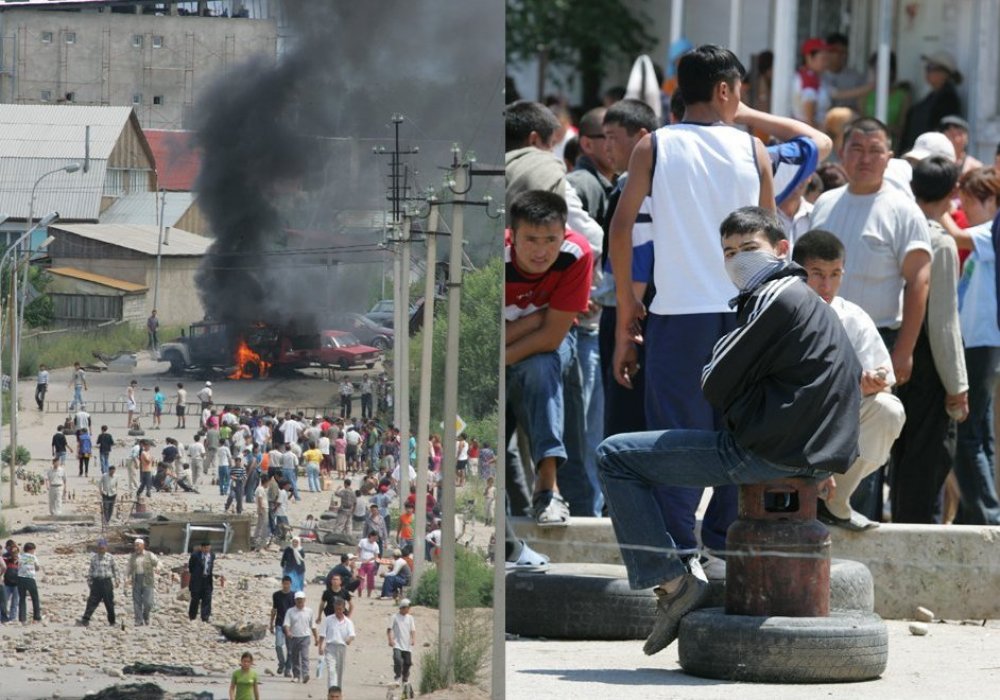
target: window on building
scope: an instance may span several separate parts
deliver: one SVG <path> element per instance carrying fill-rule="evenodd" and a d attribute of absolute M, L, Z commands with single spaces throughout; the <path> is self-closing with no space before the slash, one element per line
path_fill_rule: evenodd
<path fill-rule="evenodd" d="M 75 32 L 66 32 L 64 36 L 65 42 L 67 44 L 75 44 L 76 40 L 76 36 Z"/>
<path fill-rule="evenodd" d="M 152 44 L 153 48 L 163 48 L 163 35 L 153 35 L 152 40 Z"/>
<path fill-rule="evenodd" d="M 140 105 L 142 102 L 142 94 L 140 93 L 135 93 L 132 97 L 132 101 L 133 105 Z"/>
<path fill-rule="evenodd" d="M 157 95 L 153 97 L 153 104 L 156 105 L 163 105 L 164 101 L 164 97 L 161 95 Z"/>
<path fill-rule="evenodd" d="M 136 48 L 141 48 L 143 45 L 143 35 L 133 35 L 132 40 L 132 46 Z"/>
<path fill-rule="evenodd" d="M 51 43 L 53 39 L 53 34 L 51 31 L 41 32 L 41 39 L 42 43 Z"/>
<path fill-rule="evenodd" d="M 47 102 L 52 100 L 52 94 L 51 90 L 41 90 L 41 100 Z"/>

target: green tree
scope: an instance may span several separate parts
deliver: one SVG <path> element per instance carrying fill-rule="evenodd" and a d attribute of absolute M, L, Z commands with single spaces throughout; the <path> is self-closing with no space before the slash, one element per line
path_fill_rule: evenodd
<path fill-rule="evenodd" d="M 506 53 L 508 63 L 516 64 L 532 60 L 543 54 L 548 66 L 568 67 L 576 70 L 581 80 L 584 107 L 599 104 L 601 82 L 609 67 L 622 62 L 629 63 L 655 45 L 655 38 L 644 29 L 651 21 L 644 11 L 631 9 L 623 0 L 589 0 L 582 2 L 567 0 L 507 0 L 506 25 Z"/>
<path fill-rule="evenodd" d="M 458 411 L 469 423 L 496 415 L 499 384 L 499 347 L 501 328 L 501 296 L 503 285 L 503 260 L 495 257 L 484 267 L 463 276 L 460 321 L 460 339 L 458 358 L 446 358 L 446 338 L 448 323 L 445 302 L 438 302 L 433 328 L 434 342 L 432 380 L 432 432 L 436 432 L 438 423 L 442 420 L 444 392 L 444 370 L 446 361 L 458 361 Z M 411 376 L 411 414 L 415 420 L 417 416 L 420 376 L 419 371 L 423 336 L 425 329 L 412 338 L 410 349 Z"/>

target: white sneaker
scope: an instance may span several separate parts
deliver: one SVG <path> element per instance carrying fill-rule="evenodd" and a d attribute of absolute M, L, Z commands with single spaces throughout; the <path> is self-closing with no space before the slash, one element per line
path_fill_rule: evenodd
<path fill-rule="evenodd" d="M 726 576 L 726 561 L 710 554 L 705 554 L 703 557 L 702 568 L 708 580 L 725 580 Z"/>

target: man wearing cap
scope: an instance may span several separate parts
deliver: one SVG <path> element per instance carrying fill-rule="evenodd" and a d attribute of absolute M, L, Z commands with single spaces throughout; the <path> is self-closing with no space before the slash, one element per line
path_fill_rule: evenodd
<path fill-rule="evenodd" d="M 294 607 L 286 612 L 283 627 L 289 650 L 289 661 L 293 677 L 297 680 L 301 678 L 302 683 L 307 683 L 309 679 L 309 641 L 311 637 L 318 646 L 319 640 L 311 609 L 305 606 L 306 596 L 302 590 L 294 594 Z"/>
<path fill-rule="evenodd" d="M 211 543 L 207 539 L 201 543 L 199 550 L 192 553 L 188 563 L 188 571 L 190 575 L 189 588 L 191 597 L 188 614 L 189 618 L 192 622 L 197 618 L 200 606 L 202 622 L 209 622 L 212 608 L 212 602 L 215 555 L 211 550 Z"/>
<path fill-rule="evenodd" d="M 126 583 L 131 580 L 135 622 L 136 626 L 149 625 L 150 615 L 155 603 L 155 571 L 159 566 L 159 560 L 157 556 L 145 550 L 145 541 L 138 537 L 134 542 L 134 551 L 130 556 L 126 571 Z"/>
<path fill-rule="evenodd" d="M 920 135 L 915 141 L 912 149 L 903 154 L 902 158 L 914 166 L 921 161 L 932 156 L 939 156 L 944 157 L 953 162 L 956 161 L 956 152 L 951 140 L 941 132 L 931 131 Z"/>
<path fill-rule="evenodd" d="M 922 99 L 911 106 L 907 113 L 899 151 L 908 151 L 919 135 L 937 129 L 942 119 L 950 115 L 958 115 L 962 113 L 961 103 L 957 90 L 963 79 L 953 56 L 948 51 L 940 51 L 933 54 L 921 56 L 924 63 L 924 73 L 925 79 L 932 91 Z"/>
<path fill-rule="evenodd" d="M 961 175 L 975 169 L 983 167 L 983 163 L 966 152 L 969 138 L 969 123 L 960 116 L 952 114 L 945 117 L 940 121 L 939 128 L 952 144 L 955 151 L 955 160 L 959 166 Z"/>
<path fill-rule="evenodd" d="M 415 622 L 413 617 L 410 613 L 410 600 L 404 597 L 399 603 L 399 611 L 391 616 L 387 630 L 388 645 L 393 651 L 393 662 L 394 680 L 398 682 L 407 683 L 409 678 L 409 672 L 412 665 L 412 652 L 415 645 Z"/>
<path fill-rule="evenodd" d="M 823 82 L 822 75 L 827 68 L 829 46 L 822 38 L 810 38 L 803 43 L 802 48 L 803 64 L 794 75 L 792 93 L 792 116 L 814 127 L 822 127 L 826 113 L 830 106 L 831 100 L 826 84 Z"/>
<path fill-rule="evenodd" d="M 402 589 L 410 583 L 410 568 L 400 549 L 397 548 L 393 550 L 394 563 L 391 571 L 382 573 L 384 580 L 381 594 L 381 598 L 385 599 L 391 597 L 395 600 L 399 598 Z"/>
<path fill-rule="evenodd" d="M 114 586 L 119 578 L 117 567 L 114 558 L 107 550 L 108 540 L 101 538 L 97 543 L 97 551 L 91 556 L 87 579 L 90 591 L 83 616 L 78 624 L 85 627 L 89 625 L 90 620 L 99 603 L 103 603 L 106 610 L 109 625 L 115 625 Z"/>
<path fill-rule="evenodd" d="M 99 488 L 102 500 L 102 517 L 105 524 L 109 523 L 112 517 L 116 501 L 119 483 L 119 479 L 116 473 L 116 465 L 110 465 L 106 474 L 102 476 L 99 484 Z"/>
<path fill-rule="evenodd" d="M 328 688 L 337 687 L 343 687 L 343 678 L 346 655 L 346 648 L 356 637 L 354 625 L 350 618 L 346 614 L 346 601 L 342 598 L 335 598 L 334 603 L 334 614 L 327 616 L 319 626 L 319 656 L 325 656 L 325 662 L 328 673 Z"/>
<path fill-rule="evenodd" d="M 202 411 L 211 408 L 213 401 L 213 395 L 212 384 L 210 381 L 206 381 L 204 387 L 196 394 L 201 404 Z"/>

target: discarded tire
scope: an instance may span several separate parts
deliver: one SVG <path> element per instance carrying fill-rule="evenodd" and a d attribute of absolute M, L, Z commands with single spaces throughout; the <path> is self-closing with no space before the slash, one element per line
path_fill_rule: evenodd
<path fill-rule="evenodd" d="M 562 639 L 611 640 L 645 639 L 650 632 L 655 615 L 655 597 L 650 589 L 630 590 L 623 566 L 599 564 L 552 564 L 546 573 L 512 572 L 506 575 L 506 632 L 523 636 Z M 831 563 L 831 609 L 872 612 L 874 603 L 874 592 L 871 574 L 865 565 L 854 561 L 833 559 Z M 724 583 L 713 581 L 705 607 L 722 605 L 724 600 Z"/>
<path fill-rule="evenodd" d="M 356 546 L 358 538 L 342 533 L 329 532 L 322 535 L 322 543 L 329 545 L 341 545 Z"/>
<path fill-rule="evenodd" d="M 723 608 L 708 608 L 691 612 L 682 619 L 679 634 L 679 662 L 686 673 L 702 677 L 738 681 L 777 683 L 812 683 L 860 681 L 878 678 L 885 670 L 888 658 L 888 633 L 884 622 L 875 613 L 854 611 L 835 611 L 828 617 L 768 617 L 725 615 Z"/>

